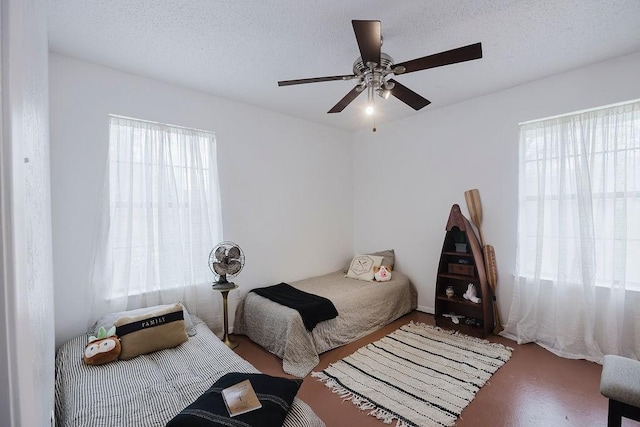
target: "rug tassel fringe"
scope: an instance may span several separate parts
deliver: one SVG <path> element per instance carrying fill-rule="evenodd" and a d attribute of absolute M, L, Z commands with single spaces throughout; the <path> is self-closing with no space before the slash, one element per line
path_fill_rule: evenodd
<path fill-rule="evenodd" d="M 443 329 L 437 326 L 431 326 L 425 323 L 417 322 L 412 320 L 407 326 L 423 327 L 425 326 L 430 327 L 444 334 L 452 335 L 470 342 L 482 344 L 486 346 L 500 350 L 507 350 L 512 353 L 513 348 L 504 345 L 499 343 L 494 343 L 482 338 L 474 337 L 465 334 L 459 331 Z M 509 360 L 510 354 L 499 358 L 505 362 Z"/>
<path fill-rule="evenodd" d="M 311 376 L 316 378 L 323 383 L 334 393 L 341 397 L 343 402 L 349 401 L 360 410 L 363 411 L 372 410 L 366 414 L 372 416 L 373 416 L 387 424 L 391 424 L 395 418 L 397 421 L 395 427 L 412 427 L 412 424 L 408 424 L 403 420 L 399 419 L 396 415 L 376 406 L 368 400 L 360 396 L 345 388 L 322 372 L 312 372 Z"/>

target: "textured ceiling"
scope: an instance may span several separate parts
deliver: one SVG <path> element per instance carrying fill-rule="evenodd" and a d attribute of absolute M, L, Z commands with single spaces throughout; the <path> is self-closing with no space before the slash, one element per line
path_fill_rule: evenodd
<path fill-rule="evenodd" d="M 367 96 L 361 95 L 340 114 L 326 114 L 354 85 L 349 81 L 337 81 L 282 87 L 277 86 L 278 80 L 349 74 L 359 53 L 351 24 L 351 19 L 376 19 L 382 21 L 383 51 L 392 56 L 397 63 L 477 42 L 483 45 L 483 59 L 398 76 L 397 80 L 430 100 L 432 104 L 417 112 L 393 97 L 378 103 L 377 123 L 420 114 L 429 114 L 429 110 L 590 64 L 640 51 L 640 0 L 404 0 L 399 2 L 354 0 L 279 0 L 250 1 L 222 0 L 49 0 L 49 42 L 51 51 L 207 92 L 213 95 L 273 110 L 342 129 L 353 130 L 371 126 L 371 120 L 362 113 Z"/>

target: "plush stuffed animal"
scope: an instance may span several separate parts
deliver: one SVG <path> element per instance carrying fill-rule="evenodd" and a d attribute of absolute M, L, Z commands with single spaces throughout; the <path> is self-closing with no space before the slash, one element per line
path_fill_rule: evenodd
<path fill-rule="evenodd" d="M 89 341 L 84 351 L 83 359 L 86 364 L 91 365 L 101 365 L 116 360 L 120 354 L 121 350 L 121 344 L 119 339 L 115 334 L 116 329 L 114 325 L 107 333 L 104 327 L 100 327 L 97 336 L 90 336 Z"/>
<path fill-rule="evenodd" d="M 392 268 L 389 266 L 385 266 L 375 267 L 374 265 L 374 279 L 377 281 L 382 282 L 391 280 L 391 272 Z"/>
<path fill-rule="evenodd" d="M 475 303 L 480 303 L 481 299 L 477 297 L 477 294 L 476 289 L 474 284 L 470 283 L 468 284 L 468 288 L 467 290 L 463 295 L 464 298 L 471 301 Z"/>

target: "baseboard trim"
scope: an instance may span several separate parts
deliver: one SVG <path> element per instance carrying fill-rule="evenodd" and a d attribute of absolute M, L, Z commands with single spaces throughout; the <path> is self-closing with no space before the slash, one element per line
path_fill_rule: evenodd
<path fill-rule="evenodd" d="M 434 308 L 423 306 L 418 305 L 417 308 L 418 311 L 423 312 L 429 314 L 435 314 L 435 312 Z"/>

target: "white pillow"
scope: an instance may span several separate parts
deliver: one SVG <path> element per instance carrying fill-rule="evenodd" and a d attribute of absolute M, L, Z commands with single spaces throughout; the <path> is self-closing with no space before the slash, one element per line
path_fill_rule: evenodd
<path fill-rule="evenodd" d="M 374 277 L 374 267 L 380 267 L 383 260 L 383 256 L 365 255 L 356 255 L 352 260 L 348 271 L 346 277 L 352 278 L 365 281 L 373 281 Z"/>
<path fill-rule="evenodd" d="M 107 330 L 114 325 L 117 320 L 122 317 L 131 317 L 158 311 L 173 306 L 173 304 L 167 304 L 163 305 L 159 305 L 137 309 L 119 312 L 108 313 L 104 315 L 95 322 L 87 332 L 88 335 L 96 335 L 100 327 L 105 327 Z M 195 336 L 197 332 L 195 325 L 190 315 L 183 304 L 183 313 L 186 331 L 188 336 Z"/>

